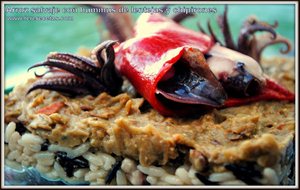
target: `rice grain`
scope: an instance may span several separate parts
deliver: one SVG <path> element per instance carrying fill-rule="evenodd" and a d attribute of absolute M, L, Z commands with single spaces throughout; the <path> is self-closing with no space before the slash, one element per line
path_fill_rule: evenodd
<path fill-rule="evenodd" d="M 263 171 L 263 176 L 268 179 L 268 184 L 274 185 L 278 185 L 279 184 L 279 180 L 277 175 L 275 171 L 273 169 L 269 168 L 265 168 Z"/>
<path fill-rule="evenodd" d="M 40 172 L 43 173 L 49 173 L 47 172 L 51 171 L 51 167 L 43 165 L 39 163 L 34 167 Z"/>
<path fill-rule="evenodd" d="M 88 171 L 88 169 L 78 169 L 78 170 L 74 172 L 74 176 L 78 178 L 84 178 L 84 177 Z"/>
<path fill-rule="evenodd" d="M 12 135 L 15 131 L 16 127 L 16 124 L 13 122 L 11 122 L 6 126 L 5 131 L 5 142 L 7 143 L 9 142 Z"/>
<path fill-rule="evenodd" d="M 164 181 L 169 184 L 174 185 L 183 185 L 183 183 L 180 179 L 179 177 L 173 175 L 167 174 L 163 176 L 162 175 L 161 180 Z"/>
<path fill-rule="evenodd" d="M 175 172 L 175 175 L 179 177 L 183 182 L 185 184 L 189 184 L 191 183 L 191 179 L 188 177 L 188 173 L 184 167 L 182 166 L 180 167 L 178 167 Z"/>
<path fill-rule="evenodd" d="M 20 147 L 18 143 L 18 142 L 21 137 L 19 133 L 17 132 L 13 132 L 13 134 L 12 134 L 10 139 L 9 142 L 8 146 L 11 151 L 13 151 L 17 149 L 22 149 L 21 145 Z"/>
<path fill-rule="evenodd" d="M 147 176 L 146 179 L 151 185 L 153 185 L 157 184 L 158 180 L 158 178 L 156 177 L 151 176 Z"/>
<path fill-rule="evenodd" d="M 127 185 L 127 180 L 125 175 L 124 172 L 123 172 L 120 170 L 118 170 L 116 174 L 116 181 L 117 185 Z"/>
<path fill-rule="evenodd" d="M 221 185 L 241 185 L 242 186 L 247 184 L 240 180 L 232 180 L 230 181 L 226 181 L 221 183 Z"/>
<path fill-rule="evenodd" d="M 138 170 L 136 170 L 132 172 L 130 176 L 129 174 L 129 177 L 128 177 L 131 184 L 136 185 L 142 185 L 143 183 L 144 175 Z"/>
<path fill-rule="evenodd" d="M 90 152 L 88 152 L 86 153 L 82 156 L 92 164 L 96 166 L 101 166 L 105 163 L 104 162 L 101 157 L 100 155 L 94 154 Z"/>
<path fill-rule="evenodd" d="M 121 168 L 125 173 L 130 173 L 136 170 L 136 166 L 137 167 L 134 161 L 128 158 L 126 158 L 122 161 Z"/>
<path fill-rule="evenodd" d="M 230 181 L 236 179 L 236 177 L 231 173 L 233 172 L 224 172 L 222 173 L 214 173 L 210 175 L 208 179 L 210 180 L 208 181 L 217 182 L 221 182 Z"/>
<path fill-rule="evenodd" d="M 138 165 L 137 168 L 142 172 L 145 174 L 156 177 L 161 177 L 165 175 L 166 175 L 166 173 L 164 169 L 160 167 L 151 166 L 147 167 L 141 166 L 143 165 Z"/>

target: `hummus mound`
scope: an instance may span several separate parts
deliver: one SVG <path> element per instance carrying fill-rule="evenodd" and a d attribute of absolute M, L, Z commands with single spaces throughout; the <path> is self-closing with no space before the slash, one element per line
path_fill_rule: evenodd
<path fill-rule="evenodd" d="M 86 142 L 90 143 L 93 148 L 112 154 L 129 157 L 139 161 L 143 165 L 151 165 L 155 164 L 164 165 L 168 162 L 177 158 L 183 152 L 194 167 L 200 170 L 204 162 L 218 165 L 224 163 L 240 161 L 255 161 L 265 167 L 275 165 L 279 160 L 282 152 L 294 138 L 295 122 L 295 116 L 294 103 L 272 101 L 255 103 L 243 106 L 218 110 L 212 110 L 204 115 L 200 115 L 196 118 L 180 118 L 164 117 L 152 109 L 142 113 L 140 108 L 144 102 L 144 98 L 135 98 L 126 93 L 123 93 L 113 97 L 105 93 L 100 94 L 96 97 L 87 96 L 72 98 L 67 97 L 54 91 L 42 90 L 37 90 L 26 95 L 27 90 L 35 79 L 30 79 L 24 84 L 15 87 L 12 93 L 5 97 L 5 123 L 12 121 L 21 122 L 32 132 L 53 143 L 57 143 L 63 146 L 74 147 Z M 274 67 L 274 60 L 264 61 L 265 71 L 289 89 L 294 90 L 293 60 L 277 59 L 275 62 L 285 61 Z M 53 114 L 39 114 L 39 110 L 59 101 L 64 105 Z"/>

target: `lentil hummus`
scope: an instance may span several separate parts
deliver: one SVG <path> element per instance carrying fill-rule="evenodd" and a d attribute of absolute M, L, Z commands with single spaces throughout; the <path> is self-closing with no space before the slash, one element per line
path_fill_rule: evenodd
<path fill-rule="evenodd" d="M 145 100 L 125 92 L 113 97 L 106 93 L 102 93 L 95 97 L 89 95 L 80 97 L 68 97 L 54 91 L 42 90 L 37 90 L 26 95 L 28 87 L 33 83 L 35 79 L 30 79 L 25 83 L 14 88 L 13 92 L 5 96 L 5 124 L 12 122 L 22 123 L 30 133 L 38 136 L 52 144 L 57 144 L 63 147 L 75 148 L 85 143 L 89 144 L 91 150 L 103 152 L 107 154 L 129 158 L 139 163 L 141 167 L 160 166 L 176 163 L 179 159 L 183 159 L 185 163 L 189 163 L 197 172 L 223 172 L 227 170 L 223 163 L 254 163 L 262 168 L 280 166 L 286 164 L 290 148 L 294 146 L 295 126 L 295 104 L 282 101 L 263 101 L 242 106 L 222 109 L 216 109 L 188 118 L 164 117 L 151 108 L 145 109 Z M 264 59 L 263 64 L 265 72 L 294 93 L 295 80 L 294 67 L 294 60 L 285 58 Z M 54 104 L 59 105 L 55 113 L 48 114 L 47 112 L 40 114 L 41 110 Z"/>

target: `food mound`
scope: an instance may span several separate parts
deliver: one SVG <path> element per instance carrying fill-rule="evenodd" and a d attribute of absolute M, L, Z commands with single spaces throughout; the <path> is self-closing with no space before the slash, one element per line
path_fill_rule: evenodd
<path fill-rule="evenodd" d="M 240 185 L 247 184 L 290 184 L 293 177 L 294 149 L 295 112 L 293 103 L 279 102 L 259 102 L 244 106 L 215 110 L 193 119 L 164 117 L 151 108 L 145 111 L 141 108 L 144 98 L 133 98 L 125 92 L 114 97 L 102 92 L 97 98 L 90 95 L 78 98 L 69 98 L 54 91 L 38 90 L 26 96 L 26 91 L 35 78 L 24 84 L 16 87 L 5 99 L 5 151 L 6 165 L 22 164 L 24 166 L 33 166 L 44 175 L 52 179 L 60 178 L 68 182 L 90 182 L 90 184 L 120 184 L 185 185 L 192 184 L 196 185 L 217 184 L 221 185 L 230 184 Z M 294 89 L 293 60 L 275 59 L 262 64 L 272 63 L 265 70 L 271 72 L 276 78 L 290 89 Z M 53 114 L 39 114 L 40 111 L 54 104 L 62 105 Z"/>
<path fill-rule="evenodd" d="M 37 64 L 30 68 L 42 66 L 49 67 L 50 77 L 45 74 L 31 79 L 15 87 L 12 92 L 5 96 L 5 165 L 14 168 L 19 166 L 36 168 L 45 178 L 53 180 L 62 179 L 65 183 L 99 185 L 285 185 L 294 184 L 295 142 L 295 108 L 293 92 L 295 84 L 294 59 L 274 57 L 270 59 L 261 59 L 260 52 L 249 56 L 253 49 L 244 52 L 247 57 L 219 45 L 215 36 L 187 31 L 166 18 L 157 15 L 150 18 L 146 23 L 157 22 L 170 23 L 176 33 L 166 32 L 157 24 L 158 31 L 141 35 L 119 44 L 114 41 L 108 41 L 95 48 L 95 57 L 85 58 L 69 54 L 51 53 L 45 62 Z M 158 36 L 163 38 L 171 35 L 179 41 L 171 42 L 162 50 L 169 53 L 158 53 L 145 61 L 140 57 L 133 57 L 152 51 Z M 250 30 L 265 30 L 276 36 L 272 28 L 265 24 L 261 25 L 245 26 Z M 221 73 L 215 66 L 215 60 L 229 65 Z M 226 53 L 245 61 L 235 62 L 227 58 Z M 187 33 L 185 37 L 176 36 L 179 32 Z M 204 43 L 194 44 L 193 40 L 199 40 Z M 151 45 L 144 42 L 152 38 Z M 184 18 L 175 17 L 177 22 Z M 141 65 L 133 67 L 140 62 L 146 63 Z M 150 65 L 155 61 L 155 67 Z M 196 90 L 190 87 L 197 86 Z"/>

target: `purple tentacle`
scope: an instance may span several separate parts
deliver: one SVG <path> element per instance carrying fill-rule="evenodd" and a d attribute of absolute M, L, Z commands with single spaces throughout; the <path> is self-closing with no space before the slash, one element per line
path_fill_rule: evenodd
<path fill-rule="evenodd" d="M 215 43 L 220 43 L 221 44 L 220 40 L 217 38 L 212 29 L 210 22 L 210 20 L 207 21 L 207 26 L 210 34 L 212 38 Z"/>
<path fill-rule="evenodd" d="M 193 13 L 186 13 L 182 12 L 180 13 L 179 13 L 173 16 L 172 19 L 174 21 L 178 23 L 180 23 L 184 20 L 191 17 L 193 17 L 196 15 Z"/>
<path fill-rule="evenodd" d="M 256 50 L 256 44 L 249 45 L 249 40 L 251 40 L 251 36 L 252 36 L 258 31 L 264 31 L 268 32 L 272 35 L 271 37 L 273 40 L 276 39 L 277 34 L 276 33 L 274 29 L 278 24 L 276 24 L 277 22 L 273 25 L 270 25 L 264 22 L 258 21 L 255 18 L 251 17 L 246 21 L 241 29 L 240 34 L 238 40 L 238 50 L 242 53 L 249 55 L 253 49 L 254 47 Z"/>
<path fill-rule="evenodd" d="M 231 49 L 236 50 L 236 48 L 234 44 L 231 32 L 228 24 L 227 14 L 228 8 L 226 4 L 225 7 L 224 14 L 219 16 L 218 19 L 218 23 L 221 29 L 222 29 L 223 37 L 224 35 L 225 46 Z"/>

